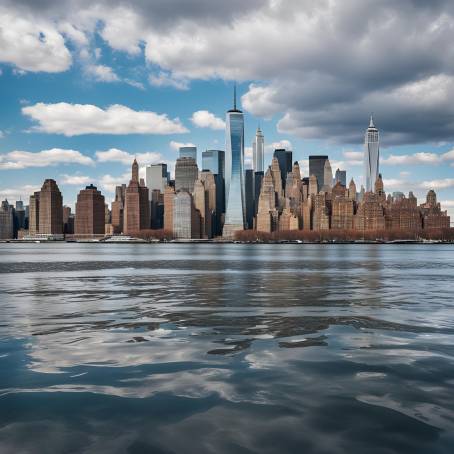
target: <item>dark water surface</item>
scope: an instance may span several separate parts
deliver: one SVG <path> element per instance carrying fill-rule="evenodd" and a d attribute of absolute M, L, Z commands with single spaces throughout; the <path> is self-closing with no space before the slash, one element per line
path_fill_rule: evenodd
<path fill-rule="evenodd" d="M 192 245 L 0 244 L 0 453 L 58 453 L 63 452 L 124 453 L 454 453 L 454 246 L 444 245 Z"/>

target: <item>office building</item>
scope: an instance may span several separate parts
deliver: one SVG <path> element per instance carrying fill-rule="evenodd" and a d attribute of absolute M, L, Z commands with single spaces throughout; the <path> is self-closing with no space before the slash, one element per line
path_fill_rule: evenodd
<path fill-rule="evenodd" d="M 284 149 L 276 149 L 274 152 L 273 157 L 277 158 L 279 165 L 280 172 L 282 181 L 282 188 L 285 189 L 287 174 L 292 171 L 292 166 L 293 162 L 292 157 L 292 151 Z"/>
<path fill-rule="evenodd" d="M 197 163 L 197 148 L 194 146 L 185 146 L 179 148 L 179 158 L 191 158 L 195 160 Z"/>
<path fill-rule="evenodd" d="M 152 191 L 159 190 L 163 194 L 166 187 L 168 183 L 168 175 L 167 164 L 162 163 L 146 166 L 145 170 L 146 174 L 145 179 L 145 183 L 149 191 L 149 195 L 150 201 L 152 198 Z"/>
<path fill-rule="evenodd" d="M 124 212 L 124 226 L 123 230 L 125 234 L 130 235 L 138 232 L 142 230 L 150 228 L 150 210 L 148 190 L 143 181 L 139 181 L 139 169 L 137 161 L 134 159 L 132 166 L 132 177 L 126 190 Z"/>
<path fill-rule="evenodd" d="M 328 156 L 324 155 L 314 155 L 309 157 L 309 176 L 315 175 L 317 182 L 317 193 L 321 191 L 325 181 L 325 163 L 328 159 Z"/>
<path fill-rule="evenodd" d="M 39 199 L 39 235 L 63 235 L 63 201 L 61 193 L 55 180 L 51 179 L 46 179 L 41 189 Z"/>
<path fill-rule="evenodd" d="M 91 184 L 79 192 L 75 208 L 75 234 L 82 237 L 88 237 L 96 235 L 104 235 L 106 222 L 105 215 L 105 198 L 97 188 Z"/>
<path fill-rule="evenodd" d="M 334 184 L 338 183 L 338 182 L 342 185 L 346 187 L 346 171 L 344 170 L 337 169 L 335 175 L 335 179 Z"/>
<path fill-rule="evenodd" d="M 196 162 L 193 158 L 189 157 L 181 157 L 177 159 L 175 167 L 175 192 L 184 191 L 192 193 L 194 189 L 194 184 L 198 177 L 198 167 Z"/>
<path fill-rule="evenodd" d="M 7 200 L 3 200 L 1 204 L 0 209 L 0 239 L 3 240 L 14 239 L 14 209 L 13 205 L 9 204 Z"/>
<path fill-rule="evenodd" d="M 255 139 L 252 145 L 253 151 L 253 170 L 256 172 L 264 172 L 264 137 L 260 127 L 258 127 L 256 133 Z"/>
<path fill-rule="evenodd" d="M 365 135 L 365 153 L 364 157 L 365 169 L 365 181 L 366 185 L 365 190 L 367 192 L 371 192 L 374 190 L 374 186 L 379 174 L 379 131 L 374 125 L 372 116 L 370 117 L 370 124 Z"/>
<path fill-rule="evenodd" d="M 244 157 L 244 117 L 242 111 L 238 110 L 236 106 L 236 86 L 234 89 L 234 104 L 233 109 L 229 110 L 226 115 L 226 144 L 225 167 L 225 197 L 226 203 L 225 220 L 223 230 L 223 236 L 227 238 L 233 238 L 236 231 L 244 230 L 245 222 L 244 170 L 243 169 Z"/>
<path fill-rule="evenodd" d="M 185 191 L 180 191 L 175 194 L 173 204 L 173 234 L 176 239 L 195 239 L 200 238 L 200 226 L 201 220 L 199 211 L 195 209 L 192 195 Z"/>
<path fill-rule="evenodd" d="M 324 167 L 324 182 L 322 188 L 323 192 L 331 192 L 332 187 L 333 179 L 332 171 L 329 159 L 328 158 L 325 162 Z"/>
<path fill-rule="evenodd" d="M 254 210 L 255 212 L 254 203 L 254 169 L 247 169 L 245 172 L 245 194 L 246 216 L 246 226 L 248 229 L 252 229 L 254 224 Z"/>

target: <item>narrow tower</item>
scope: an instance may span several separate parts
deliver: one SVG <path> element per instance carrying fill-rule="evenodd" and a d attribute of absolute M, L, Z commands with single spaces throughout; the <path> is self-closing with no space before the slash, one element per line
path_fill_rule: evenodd
<path fill-rule="evenodd" d="M 244 173 L 243 169 L 244 155 L 244 117 L 242 112 L 236 108 L 236 84 L 234 90 L 233 109 L 229 110 L 226 115 L 226 141 L 225 164 L 225 192 L 226 208 L 223 232 L 224 237 L 233 237 L 235 232 L 244 229 L 245 221 Z"/>
<path fill-rule="evenodd" d="M 252 145 L 253 147 L 253 166 L 254 172 L 264 172 L 264 137 L 259 125 L 257 129 L 255 139 Z"/>
<path fill-rule="evenodd" d="M 372 115 L 370 119 L 370 124 L 366 132 L 365 137 L 365 176 L 366 192 L 374 192 L 374 186 L 379 174 L 379 133 L 378 129 L 374 126 Z"/>

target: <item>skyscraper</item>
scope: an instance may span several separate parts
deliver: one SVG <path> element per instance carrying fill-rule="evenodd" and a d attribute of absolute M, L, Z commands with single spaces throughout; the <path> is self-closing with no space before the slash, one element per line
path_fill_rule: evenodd
<path fill-rule="evenodd" d="M 254 209 L 254 170 L 248 168 L 245 172 L 245 194 L 246 216 L 246 224 L 248 229 L 253 229 Z"/>
<path fill-rule="evenodd" d="M 179 148 L 179 158 L 191 158 L 195 160 L 197 163 L 197 148 L 194 146 L 185 146 Z"/>
<path fill-rule="evenodd" d="M 328 161 L 328 156 L 324 155 L 314 155 L 309 157 L 309 176 L 314 175 L 317 179 L 317 191 L 319 192 L 322 188 L 324 184 L 324 177 L 325 163 L 327 159 Z"/>
<path fill-rule="evenodd" d="M 132 177 L 126 190 L 124 212 L 124 233 L 130 235 L 138 232 L 141 230 L 150 228 L 150 209 L 148 191 L 147 187 L 139 181 L 139 167 L 137 161 L 134 159 L 132 166 Z"/>
<path fill-rule="evenodd" d="M 325 162 L 324 167 L 324 179 L 323 183 L 322 190 L 326 192 L 331 192 L 331 190 L 333 182 L 333 178 L 332 171 L 329 159 L 328 158 Z"/>
<path fill-rule="evenodd" d="M 264 172 L 264 136 L 259 126 L 256 132 L 256 136 L 254 141 L 252 145 L 253 151 L 253 170 L 256 172 Z"/>
<path fill-rule="evenodd" d="M 339 182 L 341 184 L 344 186 L 346 186 L 346 171 L 344 170 L 340 170 L 339 167 L 336 171 L 335 176 L 335 183 Z"/>
<path fill-rule="evenodd" d="M 292 151 L 284 149 L 275 149 L 273 157 L 277 158 L 279 163 L 279 167 L 281 175 L 283 190 L 285 188 L 287 173 L 291 172 L 293 163 L 292 158 Z"/>
<path fill-rule="evenodd" d="M 9 204 L 7 200 L 4 200 L 0 206 L 0 239 L 14 239 L 14 209 L 13 205 Z"/>
<path fill-rule="evenodd" d="M 222 232 L 222 216 L 225 211 L 225 152 L 222 150 L 207 150 L 202 153 L 202 165 L 203 171 L 208 170 L 214 175 L 216 190 L 216 212 L 215 221 L 213 227 L 213 235 L 220 235 Z"/>
<path fill-rule="evenodd" d="M 39 233 L 39 210 L 40 192 L 38 191 L 30 196 L 29 203 L 29 233 L 31 236 L 35 235 Z"/>
<path fill-rule="evenodd" d="M 97 188 L 91 184 L 79 192 L 75 208 L 76 209 L 75 226 L 75 234 L 81 236 L 103 235 L 105 232 L 105 198 Z"/>
<path fill-rule="evenodd" d="M 374 190 L 374 186 L 379 174 L 379 131 L 374 125 L 372 116 L 370 117 L 370 124 L 365 135 L 365 155 L 364 159 L 365 165 L 365 176 L 366 192 L 371 192 Z"/>
<path fill-rule="evenodd" d="M 244 117 L 242 111 L 238 110 L 236 106 L 236 86 L 234 89 L 234 104 L 233 109 L 229 110 L 226 115 L 226 132 L 225 183 L 226 209 L 223 236 L 228 237 L 233 237 L 235 232 L 244 229 L 245 223 L 244 173 L 243 169 L 244 155 Z"/>
<path fill-rule="evenodd" d="M 186 191 L 192 193 L 194 189 L 194 184 L 198 177 L 198 167 L 196 162 L 194 158 L 188 157 L 181 157 L 177 159 L 175 167 L 175 191 Z"/>
<path fill-rule="evenodd" d="M 40 191 L 39 214 L 39 234 L 50 235 L 63 235 L 63 201 L 61 193 L 55 180 L 51 179 L 46 179 Z"/>
<path fill-rule="evenodd" d="M 146 173 L 145 182 L 147 187 L 149 191 L 149 195 L 150 201 L 152 198 L 152 190 L 159 190 L 163 194 L 166 186 L 168 183 L 168 177 L 167 164 L 161 163 L 157 164 L 146 166 Z"/>
<path fill-rule="evenodd" d="M 199 211 L 195 209 L 192 195 L 185 191 L 175 193 L 173 205 L 173 233 L 175 238 L 184 239 L 193 239 L 200 238 L 200 227 L 201 219 Z"/>

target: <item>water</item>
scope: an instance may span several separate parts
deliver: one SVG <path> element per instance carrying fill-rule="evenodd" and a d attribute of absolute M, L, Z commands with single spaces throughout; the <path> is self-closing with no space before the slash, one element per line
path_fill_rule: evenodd
<path fill-rule="evenodd" d="M 0 249 L 0 453 L 45 453 L 76 452 L 111 453 L 454 453 L 454 246 L 442 245 L 203 245 L 1 244 Z"/>

